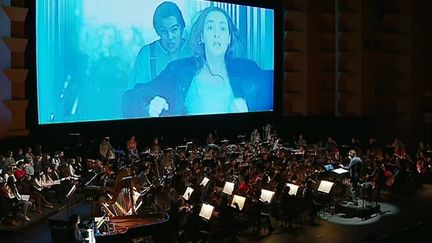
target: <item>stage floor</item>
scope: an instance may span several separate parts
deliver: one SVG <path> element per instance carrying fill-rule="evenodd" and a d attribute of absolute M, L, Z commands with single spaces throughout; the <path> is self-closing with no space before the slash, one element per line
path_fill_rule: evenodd
<path fill-rule="evenodd" d="M 297 229 L 291 230 L 279 227 L 271 234 L 266 236 L 258 237 L 252 234 L 243 234 L 240 240 L 242 242 L 264 242 L 269 243 L 290 242 L 313 243 L 362 242 L 369 242 L 368 239 L 382 237 L 393 237 L 391 242 L 407 242 L 407 238 L 414 242 L 429 242 L 430 238 L 426 232 L 430 232 L 432 221 L 432 184 L 427 184 L 410 195 L 393 195 L 388 201 L 380 202 L 380 208 L 382 212 L 378 215 L 365 220 L 357 218 L 343 218 L 342 216 L 327 214 L 321 212 L 316 225 L 298 225 Z M 21 232 L 4 234 L 0 234 L 0 242 L 51 242 L 50 228 L 47 220 Z M 70 209 L 72 213 L 89 213 L 87 204 L 79 204 L 75 207 Z M 277 222 L 273 222 L 274 226 L 277 226 Z M 376 241 L 379 242 L 389 242 L 387 241 Z"/>

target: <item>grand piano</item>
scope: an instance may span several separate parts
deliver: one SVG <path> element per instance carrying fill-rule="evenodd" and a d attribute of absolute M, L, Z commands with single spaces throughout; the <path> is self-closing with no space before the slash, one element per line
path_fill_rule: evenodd
<path fill-rule="evenodd" d="M 142 239 L 146 237 L 151 237 L 156 242 L 166 242 L 164 230 L 168 230 L 169 215 L 164 212 L 157 212 L 138 215 L 135 213 L 141 204 L 136 205 L 138 200 L 145 192 L 136 193 L 136 189 L 140 185 L 139 178 L 131 175 L 130 171 L 126 169 L 119 172 L 116 178 L 113 194 L 108 200 L 102 199 L 98 201 L 106 216 L 95 218 L 94 229 L 94 237 L 97 242 L 131 242 L 135 239 Z M 117 201 L 120 194 L 126 192 L 126 196 L 129 200 L 128 206 L 122 205 Z"/>
<path fill-rule="evenodd" d="M 167 213 L 159 212 L 157 213 L 153 213 L 142 215 L 137 215 L 119 216 L 111 217 L 104 223 L 106 225 L 97 230 L 95 234 L 95 238 L 96 242 L 133 242 L 133 240 L 147 237 L 151 237 L 154 242 L 166 242 L 167 235 L 163 233 L 168 229 L 169 217 Z"/>

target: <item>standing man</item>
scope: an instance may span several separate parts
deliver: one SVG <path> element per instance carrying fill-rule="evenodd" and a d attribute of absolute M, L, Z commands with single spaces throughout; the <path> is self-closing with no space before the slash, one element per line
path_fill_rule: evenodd
<path fill-rule="evenodd" d="M 153 25 L 160 39 L 148 44 L 141 48 L 136 59 L 132 81 L 128 88 L 133 88 L 136 83 L 147 83 L 159 74 L 166 66 L 170 62 L 176 59 L 186 57 L 190 57 L 192 54 L 190 49 L 183 37 L 183 33 L 185 28 L 185 23 L 181 11 L 175 3 L 171 2 L 164 2 L 156 8 L 153 18 Z"/>
<path fill-rule="evenodd" d="M 349 170 L 350 176 L 350 189 L 352 197 L 352 200 L 356 206 L 357 202 L 357 189 L 360 176 L 362 160 L 356 155 L 356 151 L 354 150 L 350 150 L 349 152 L 349 156 L 350 162 L 348 166 L 343 166 L 344 169 Z"/>

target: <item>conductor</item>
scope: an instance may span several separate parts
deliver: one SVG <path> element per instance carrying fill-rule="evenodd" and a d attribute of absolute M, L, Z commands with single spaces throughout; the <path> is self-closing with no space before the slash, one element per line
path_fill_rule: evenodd
<path fill-rule="evenodd" d="M 343 169 L 349 170 L 350 176 L 350 188 L 352 199 L 352 200 L 356 206 L 357 202 L 357 190 L 359 181 L 362 162 L 362 161 L 357 155 L 355 150 L 350 150 L 348 154 L 349 160 L 350 158 L 350 163 L 346 166 L 342 166 Z"/>

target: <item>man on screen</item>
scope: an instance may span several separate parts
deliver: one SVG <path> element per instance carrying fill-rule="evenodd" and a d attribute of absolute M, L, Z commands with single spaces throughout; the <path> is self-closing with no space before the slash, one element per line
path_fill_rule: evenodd
<path fill-rule="evenodd" d="M 133 89 L 126 92 L 123 97 L 123 114 L 127 117 L 151 117 L 231 113 L 254 111 L 267 111 L 273 109 L 273 71 L 262 70 L 254 61 L 236 57 L 236 52 L 239 47 L 240 37 L 237 29 L 230 17 L 224 10 L 216 7 L 210 7 L 202 11 L 191 29 L 190 45 L 194 53 L 194 57 L 179 59 L 171 62 L 157 77 L 147 84 L 137 84 Z"/>
<path fill-rule="evenodd" d="M 137 56 L 132 77 L 132 82 L 130 82 L 129 87 L 132 88 L 137 83 L 147 83 L 159 74 L 166 66 L 169 62 L 178 58 L 186 57 L 191 55 L 190 49 L 183 37 L 183 33 L 185 28 L 185 23 L 181 11 L 175 3 L 171 2 L 164 2 L 156 8 L 153 18 L 153 25 L 160 39 L 142 47 Z"/>

